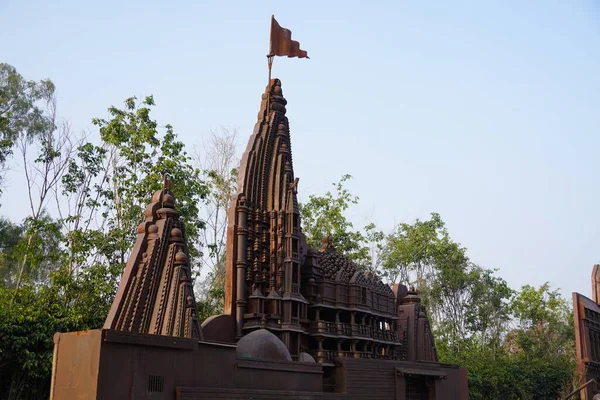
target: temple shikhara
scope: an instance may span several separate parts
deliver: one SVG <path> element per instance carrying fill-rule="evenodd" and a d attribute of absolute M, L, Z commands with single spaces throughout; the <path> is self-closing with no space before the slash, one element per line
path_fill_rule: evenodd
<path fill-rule="evenodd" d="M 310 248 L 303 233 L 297 198 L 299 180 L 294 174 L 289 122 L 286 116 L 287 103 L 279 79 L 272 79 L 263 94 L 258 119 L 240 164 L 237 192 L 231 200 L 228 215 L 226 266 L 227 272 L 224 314 L 214 316 L 201 323 L 197 317 L 184 224 L 180 221 L 176 201 L 167 184 L 154 194 L 138 230 L 137 239 L 103 330 L 56 334 L 51 399 L 288 399 L 332 399 L 468 400 L 466 371 L 456 366 L 439 363 L 426 311 L 416 290 L 402 285 L 389 286 L 336 250 L 330 237 L 323 238 L 321 249 Z"/>

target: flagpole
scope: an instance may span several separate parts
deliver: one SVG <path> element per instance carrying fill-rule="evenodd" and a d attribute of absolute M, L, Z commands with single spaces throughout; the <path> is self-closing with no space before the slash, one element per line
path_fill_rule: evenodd
<path fill-rule="evenodd" d="M 269 54 L 267 54 L 268 66 L 268 80 L 267 89 L 268 87 L 267 96 L 267 119 L 270 111 L 270 93 L 271 89 L 270 85 L 271 79 L 272 67 L 275 55 L 272 52 L 272 37 L 273 31 L 274 15 L 272 15 L 270 31 L 269 39 L 270 37 L 269 50 Z"/>
<path fill-rule="evenodd" d="M 267 55 L 268 63 L 268 80 L 267 89 L 268 87 L 267 96 L 267 118 L 270 110 L 270 93 L 271 89 L 270 84 L 271 80 L 272 64 L 273 66 L 274 55 Z"/>
<path fill-rule="evenodd" d="M 274 55 L 267 55 L 268 63 L 268 81 L 270 84 L 271 77 L 271 73 L 274 57 Z"/>

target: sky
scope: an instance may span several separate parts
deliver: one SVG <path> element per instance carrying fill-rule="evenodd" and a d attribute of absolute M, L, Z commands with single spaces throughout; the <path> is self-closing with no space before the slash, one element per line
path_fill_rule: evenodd
<path fill-rule="evenodd" d="M 600 263 L 600 169 L 596 158 L 600 143 L 600 4 L 596 1 L 349 1 L 152 1 L 0 0 L 0 61 L 13 65 L 27 79 L 50 78 L 57 86 L 58 112 L 74 129 L 95 132 L 90 119 L 107 116 L 107 108 L 133 96 L 154 95 L 157 106 L 152 114 L 162 124 L 170 123 L 189 149 L 202 145 L 211 129 L 221 126 L 239 130 L 241 154 L 254 125 L 267 78 L 266 57 L 271 14 L 307 50 L 311 60 L 276 58 L 272 76 L 281 79 L 288 110 L 300 200 L 326 192 L 344 173 L 353 175 L 349 188 L 361 201 L 349 214 L 357 227 L 372 222 L 387 233 L 398 223 L 428 218 L 431 212 L 440 213 L 452 237 L 466 247 L 472 260 L 483 267 L 495 269 L 514 288 L 548 282 L 569 298 L 574 290 L 589 295 L 592 264 Z M 26 216 L 25 201 L 8 201 L 4 197 L 0 213 L 17 220 Z M 12 193 L 21 193 L 18 174 L 7 181 Z"/>

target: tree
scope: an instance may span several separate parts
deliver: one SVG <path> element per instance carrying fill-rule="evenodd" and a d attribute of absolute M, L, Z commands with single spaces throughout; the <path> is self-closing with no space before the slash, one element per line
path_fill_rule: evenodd
<path fill-rule="evenodd" d="M 353 195 L 344 185 L 347 181 L 351 179 L 351 175 L 343 175 L 338 183 L 334 183 L 335 193 L 329 191 L 323 196 L 310 195 L 307 202 L 300 204 L 300 210 L 302 221 L 302 228 L 310 247 L 320 250 L 322 238 L 331 235 L 333 243 L 336 249 L 354 260 L 363 268 L 375 269 L 377 265 L 377 247 L 383 238 L 383 234 L 377 230 L 374 224 L 366 225 L 364 233 L 353 229 L 353 225 L 346 215 L 347 210 L 358 203 L 359 198 Z"/>
<path fill-rule="evenodd" d="M 496 276 L 493 271 L 478 266 L 471 262 L 464 247 L 452 240 L 444 222 L 439 214 L 432 213 L 429 220 L 415 220 L 413 224 L 405 223 L 399 224 L 393 233 L 387 236 L 379 256 L 384 274 L 391 283 L 401 283 L 418 287 L 429 312 L 436 335 L 440 354 L 446 354 L 463 350 L 471 346 L 471 342 L 478 343 L 483 346 L 499 344 L 504 325 L 509 318 L 508 301 L 512 292 L 504 280 Z"/>
<path fill-rule="evenodd" d="M 13 66 L 0 62 L 0 173 L 5 172 L 6 161 L 12 153 L 15 142 L 19 139 L 30 140 L 40 134 L 53 130 L 53 120 L 45 114 L 44 108 L 39 105 L 53 101 L 55 86 L 50 80 L 42 80 L 38 82 L 24 79 Z"/>
<path fill-rule="evenodd" d="M 199 234 L 204 225 L 198 214 L 200 201 L 208 195 L 208 188 L 201 178 L 200 170 L 192 166 L 190 157 L 169 124 L 162 128 L 149 115 L 154 102 L 151 96 L 140 102 L 133 98 L 127 99 L 123 110 L 112 106 L 109 110 L 110 119 L 94 119 L 99 132 L 99 143 L 79 142 L 68 154 L 66 165 L 58 169 L 47 166 L 64 156 L 47 136 L 41 135 L 39 142 L 26 142 L 27 148 L 36 153 L 28 171 L 39 172 L 31 174 L 30 196 L 34 218 L 27 218 L 22 225 L 0 224 L 0 240 L 5 244 L 1 260 L 16 260 L 23 279 L 18 287 L 0 286 L 0 398 L 48 398 L 54 333 L 98 328 L 102 326 L 114 296 L 122 269 L 134 243 L 136 228 L 143 219 L 143 212 L 154 191 L 161 188 L 164 175 L 168 174 L 174 185 L 172 189 L 177 199 L 177 207 L 186 225 L 186 234 L 190 242 L 190 254 L 197 259 L 200 255 Z M 45 208 L 53 195 L 60 213 L 58 218 L 50 217 Z"/>
<path fill-rule="evenodd" d="M 431 213 L 431 220 L 423 221 L 417 219 L 413 224 L 405 223 L 398 224 L 393 233 L 387 236 L 380 255 L 384 273 L 390 283 L 401 283 L 420 286 L 425 282 L 425 278 L 435 271 L 437 262 L 447 257 L 454 258 L 458 264 L 465 261 L 465 250 L 451 242 L 444 223 L 439 214 Z"/>
<path fill-rule="evenodd" d="M 222 312 L 225 292 L 225 252 L 228 218 L 228 210 L 229 202 L 237 187 L 237 168 L 239 161 L 237 154 L 237 130 L 221 127 L 216 130 L 212 130 L 202 152 L 197 153 L 196 158 L 208 187 L 209 193 L 207 197 L 203 211 L 205 218 L 206 228 L 201 231 L 200 239 L 204 250 L 201 260 L 203 269 L 207 269 L 206 279 L 200 284 L 199 313 L 201 319 Z"/>
<path fill-rule="evenodd" d="M 547 282 L 538 288 L 528 285 L 523 286 L 520 291 L 515 294 L 511 300 L 510 307 L 514 317 L 514 328 L 510 333 L 507 339 L 507 344 L 510 352 L 523 354 L 526 358 L 539 357 L 555 357 L 574 356 L 575 351 L 573 342 L 574 334 L 573 315 L 571 304 L 561 296 L 558 290 L 552 290 Z"/>
<path fill-rule="evenodd" d="M 18 269 L 18 261 L 15 254 L 15 249 L 17 245 L 23 237 L 23 227 L 1 216 L 0 221 L 0 287 L 4 286 L 9 287 L 14 285 Z"/>
<path fill-rule="evenodd" d="M 36 271 L 38 279 L 43 279 L 47 276 L 48 270 L 43 270 L 39 267 L 52 268 L 51 261 L 55 261 L 55 256 L 39 262 L 31 258 L 39 247 L 55 246 L 52 255 L 59 256 L 60 235 L 59 228 L 46 211 L 47 204 L 57 192 L 59 184 L 68 166 L 72 151 L 74 138 L 69 125 L 65 122 L 58 124 L 56 114 L 56 100 L 54 96 L 49 102 L 49 111 L 47 128 L 38 132 L 35 136 L 22 135 L 16 139 L 16 146 L 19 150 L 23 167 L 27 191 L 30 213 L 25 222 L 26 230 L 21 245 L 21 252 L 22 256 L 16 282 L 16 289 L 20 287 L 25 273 Z M 41 232 L 50 233 L 46 238 Z M 37 248 L 33 242 L 37 240 Z M 36 263 L 35 267 L 31 266 Z"/>
<path fill-rule="evenodd" d="M 200 170 L 192 166 L 190 157 L 185 150 L 183 142 L 177 141 L 171 125 L 164 125 L 165 133 L 159 138 L 158 123 L 150 118 L 150 112 L 155 100 L 149 95 L 139 104 L 134 96 L 126 100 L 124 109 L 109 107 L 110 120 L 97 118 L 92 121 L 99 128 L 100 136 L 107 149 L 111 167 L 109 183 L 102 194 L 106 203 L 105 208 L 106 226 L 111 233 L 115 248 L 116 260 L 123 264 L 134 242 L 136 228 L 139 223 L 150 194 L 159 189 L 165 175 L 175 184 L 172 190 L 178 201 L 178 209 L 185 224 L 192 260 L 197 260 L 201 252 L 197 244 L 200 231 L 205 224 L 199 217 L 199 203 L 208 194 L 208 188 L 201 178 Z"/>
<path fill-rule="evenodd" d="M 512 317 L 503 324 L 502 342 L 500 346 L 481 345 L 474 342 L 468 349 L 458 352 L 448 352 L 441 354 L 444 361 L 455 363 L 467 368 L 469 379 L 470 399 L 515 400 L 561 399 L 576 386 L 574 336 L 572 315 L 568 302 L 555 290 L 545 284 L 537 288 L 527 285 L 512 294 L 509 305 Z"/>

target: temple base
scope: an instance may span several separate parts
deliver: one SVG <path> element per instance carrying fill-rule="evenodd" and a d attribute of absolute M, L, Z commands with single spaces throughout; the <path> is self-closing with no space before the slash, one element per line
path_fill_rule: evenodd
<path fill-rule="evenodd" d="M 146 399 L 283 399 L 326 400 L 349 399 L 393 399 L 422 398 L 409 396 L 423 394 L 423 399 L 451 400 L 466 400 L 468 395 L 465 369 L 434 363 L 337 358 L 335 368 L 328 368 L 316 363 L 240 359 L 236 357 L 236 345 L 202 341 L 192 339 L 122 332 L 103 329 L 69 333 L 57 333 L 54 339 L 55 345 L 51 395 L 51 400 L 82 399 L 118 399 L 125 398 Z"/>

